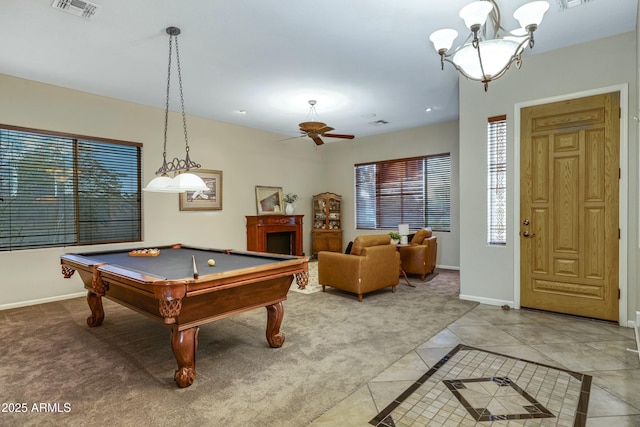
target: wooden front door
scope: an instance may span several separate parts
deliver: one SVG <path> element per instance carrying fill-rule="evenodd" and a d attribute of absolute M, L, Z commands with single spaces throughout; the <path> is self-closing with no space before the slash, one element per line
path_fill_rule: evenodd
<path fill-rule="evenodd" d="M 521 306 L 614 321 L 618 321 L 619 208 L 619 92 L 524 108 L 521 112 L 520 240 L 521 250 Z"/>

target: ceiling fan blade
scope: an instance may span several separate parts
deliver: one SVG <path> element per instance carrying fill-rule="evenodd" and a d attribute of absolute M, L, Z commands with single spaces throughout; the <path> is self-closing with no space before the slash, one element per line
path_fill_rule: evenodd
<path fill-rule="evenodd" d="M 326 133 L 322 136 L 335 138 L 350 139 L 354 139 L 354 135 L 338 134 L 330 134 Z"/>
<path fill-rule="evenodd" d="M 314 141 L 316 145 L 323 145 L 324 143 L 320 137 L 316 135 L 310 135 L 310 138 Z"/>
<path fill-rule="evenodd" d="M 320 129 L 316 131 L 319 134 L 323 134 L 331 131 L 335 129 L 329 126 L 325 126 Z"/>
<path fill-rule="evenodd" d="M 306 136 L 305 134 L 301 134 L 301 135 L 296 136 L 283 139 L 276 141 L 277 142 L 281 142 L 290 140 L 295 139 L 297 139 Z"/>

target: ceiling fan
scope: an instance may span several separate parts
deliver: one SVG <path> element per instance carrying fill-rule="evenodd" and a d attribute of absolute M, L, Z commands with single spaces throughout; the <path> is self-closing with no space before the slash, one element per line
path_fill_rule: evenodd
<path fill-rule="evenodd" d="M 299 123 L 299 128 L 302 133 L 305 134 L 314 141 L 316 145 L 320 145 L 324 144 L 323 140 L 319 137 L 326 137 L 348 139 L 353 139 L 354 135 L 327 133 L 335 129 L 317 120 L 313 120 L 314 117 L 317 118 L 317 114 L 315 108 L 316 100 L 309 100 L 310 108 L 309 116 L 312 121 L 310 121 Z"/>

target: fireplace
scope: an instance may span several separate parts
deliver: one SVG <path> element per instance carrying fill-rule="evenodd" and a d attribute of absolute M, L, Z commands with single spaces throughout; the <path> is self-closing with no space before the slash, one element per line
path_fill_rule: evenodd
<path fill-rule="evenodd" d="M 265 215 L 261 216 L 246 216 L 247 240 L 247 250 L 252 251 L 294 255 L 300 256 L 304 255 L 303 249 L 302 230 L 302 219 L 303 215 Z"/>

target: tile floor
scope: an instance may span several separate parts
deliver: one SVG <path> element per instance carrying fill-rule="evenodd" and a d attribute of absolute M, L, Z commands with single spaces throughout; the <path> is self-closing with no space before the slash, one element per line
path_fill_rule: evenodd
<path fill-rule="evenodd" d="M 634 330 L 630 328 L 623 328 L 611 323 L 527 310 L 504 310 L 494 306 L 480 305 L 399 360 L 393 365 L 312 423 L 312 427 L 357 426 L 370 426 L 369 421 L 374 417 L 460 343 L 509 356 L 586 374 L 592 377 L 586 425 L 592 427 L 605 426 L 609 427 L 640 426 L 640 360 L 637 353 L 629 352 L 627 348 L 636 349 Z M 500 426 L 511 425 L 544 426 L 556 425 L 556 421 L 546 418 L 521 421 L 506 420 L 476 422 L 482 426 Z M 449 421 L 449 423 L 436 422 L 428 425 L 442 425 L 453 426 L 461 424 Z"/>

